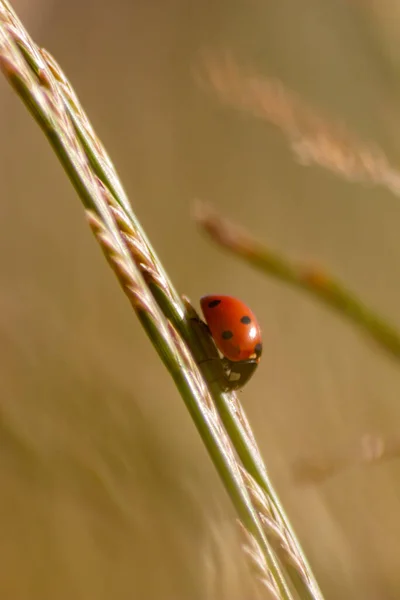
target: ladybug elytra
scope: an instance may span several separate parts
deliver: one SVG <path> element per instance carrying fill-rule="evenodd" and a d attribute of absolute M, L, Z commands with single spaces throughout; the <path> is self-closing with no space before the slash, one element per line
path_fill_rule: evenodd
<path fill-rule="evenodd" d="M 224 357 L 223 361 L 227 379 L 227 388 L 231 390 L 242 388 L 252 376 L 260 360 L 262 349 L 261 330 L 254 313 L 241 301 L 231 296 L 209 295 L 201 298 L 200 303 L 207 325 L 218 349 Z"/>

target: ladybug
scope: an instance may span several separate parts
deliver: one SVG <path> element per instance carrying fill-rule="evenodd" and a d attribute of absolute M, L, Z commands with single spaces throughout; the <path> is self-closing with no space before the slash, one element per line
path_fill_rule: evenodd
<path fill-rule="evenodd" d="M 201 298 L 200 302 L 207 326 L 218 349 L 223 356 L 223 364 L 226 376 L 226 387 L 230 390 L 242 388 L 252 376 L 259 363 L 262 351 L 261 329 L 254 314 L 245 303 L 231 296 L 209 295 Z"/>

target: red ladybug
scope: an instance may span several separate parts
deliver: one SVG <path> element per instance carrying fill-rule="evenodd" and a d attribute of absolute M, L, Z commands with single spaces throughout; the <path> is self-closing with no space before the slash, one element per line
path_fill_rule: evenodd
<path fill-rule="evenodd" d="M 200 303 L 206 322 L 217 347 L 224 357 L 224 365 L 227 375 L 227 389 L 240 389 L 250 379 L 259 363 L 262 351 L 261 330 L 254 314 L 242 301 L 230 296 L 210 295 L 201 298 Z"/>

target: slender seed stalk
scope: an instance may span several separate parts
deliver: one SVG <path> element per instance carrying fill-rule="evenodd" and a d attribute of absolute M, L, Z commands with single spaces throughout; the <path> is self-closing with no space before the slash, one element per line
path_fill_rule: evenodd
<path fill-rule="evenodd" d="M 89 224 L 107 259 L 145 330 L 175 382 L 237 511 L 242 527 L 246 534 L 248 554 L 258 576 L 274 597 L 280 600 L 322 600 L 322 595 L 269 480 L 251 429 L 235 394 L 224 394 L 217 383 L 211 383 L 207 363 L 198 364 L 205 355 L 218 354 L 212 341 L 199 324 L 195 311 L 188 300 L 180 297 L 174 288 L 133 212 L 116 172 L 104 148 L 89 122 L 70 83 L 49 53 L 35 45 L 6 0 L 0 0 L 0 68 L 41 127 L 73 184 L 85 208 Z M 235 449 L 243 463 L 238 461 Z"/>
<path fill-rule="evenodd" d="M 212 239 L 222 247 L 245 260 L 252 266 L 277 279 L 282 282 L 302 290 L 336 311 L 358 327 L 382 349 L 396 359 L 400 360 L 400 334 L 395 327 L 368 306 L 343 284 L 320 268 L 302 264 L 298 264 L 254 239 L 252 235 L 219 214 L 207 204 L 198 202 L 195 211 L 195 218 L 203 230 L 207 232 Z"/>

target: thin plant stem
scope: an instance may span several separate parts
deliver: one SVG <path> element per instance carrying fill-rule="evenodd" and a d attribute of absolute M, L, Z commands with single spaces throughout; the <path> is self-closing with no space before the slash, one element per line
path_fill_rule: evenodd
<path fill-rule="evenodd" d="M 106 257 L 144 328 L 174 380 L 205 444 L 236 509 L 247 536 L 249 555 L 260 578 L 275 598 L 286 600 L 304 599 L 321 600 L 322 595 L 298 542 L 290 533 L 289 523 L 281 508 L 284 517 L 276 522 L 276 506 L 280 506 L 271 486 L 257 488 L 253 473 L 258 470 L 238 463 L 234 448 L 242 458 L 247 452 L 260 471 L 266 471 L 249 425 L 235 394 L 224 394 L 217 384 L 209 383 L 207 366 L 198 367 L 199 358 L 215 349 L 208 335 L 194 324 L 198 321 L 190 302 L 179 297 L 137 220 L 109 157 L 89 122 L 70 84 L 55 61 L 47 52 L 35 45 L 7 1 L 0 0 L 0 68 L 41 127 L 72 182 L 85 208 L 89 223 Z M 256 488 L 260 497 L 266 497 L 256 502 Z"/>
<path fill-rule="evenodd" d="M 200 202 L 196 204 L 195 217 L 202 229 L 208 233 L 212 240 L 228 251 L 243 259 L 253 267 L 282 282 L 302 290 L 331 308 L 357 326 L 382 349 L 398 360 L 400 359 L 400 332 L 389 322 L 368 306 L 343 284 L 320 267 L 298 263 L 273 250 L 256 240 L 252 235 L 221 215 L 206 203 Z"/>

